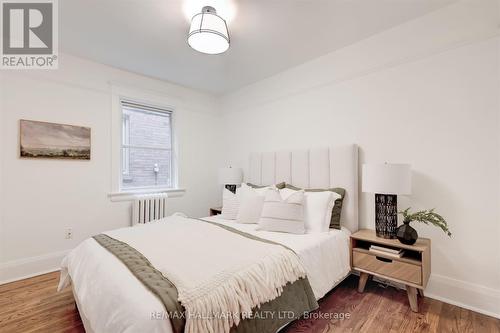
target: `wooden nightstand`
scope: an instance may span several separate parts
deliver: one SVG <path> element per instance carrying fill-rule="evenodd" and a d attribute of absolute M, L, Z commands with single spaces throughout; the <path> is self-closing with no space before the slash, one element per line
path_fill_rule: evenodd
<path fill-rule="evenodd" d="M 217 207 L 213 208 L 210 208 L 209 212 L 209 216 L 212 216 L 221 214 L 222 208 L 223 207 Z"/>
<path fill-rule="evenodd" d="M 420 237 L 414 245 L 406 245 L 401 243 L 396 239 L 386 239 L 377 237 L 374 230 L 363 229 L 351 235 L 351 268 L 360 272 L 360 278 L 358 288 L 358 292 L 363 292 L 368 278 L 371 275 L 406 285 L 406 288 L 411 310 L 418 313 L 418 306 L 417 293 L 422 296 L 430 275 L 431 259 L 431 243 L 430 239 Z M 371 244 L 396 249 L 404 249 L 404 254 L 401 258 L 393 257 L 388 255 L 370 252 L 369 249 Z"/>

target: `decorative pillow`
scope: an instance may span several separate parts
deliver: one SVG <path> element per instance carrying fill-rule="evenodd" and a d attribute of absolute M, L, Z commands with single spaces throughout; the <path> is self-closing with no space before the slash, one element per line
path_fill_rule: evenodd
<path fill-rule="evenodd" d="M 316 233 L 327 232 L 331 215 L 331 212 L 334 204 L 334 200 L 332 196 L 332 192 L 326 191 L 321 192 L 305 192 L 304 197 L 304 214 L 305 228 L 307 233 Z M 279 191 L 284 199 L 285 199 L 299 191 L 286 188 Z"/>
<path fill-rule="evenodd" d="M 304 206 L 303 208 L 304 195 L 304 191 L 297 191 L 286 198 L 288 199 L 283 199 L 277 189 L 271 189 L 266 192 L 262 212 L 257 230 L 284 232 L 298 234 L 304 234 L 305 230 L 304 219 Z"/>
<path fill-rule="evenodd" d="M 255 189 L 243 183 L 239 189 L 239 207 L 236 219 L 236 223 L 258 223 L 261 213 L 265 194 L 271 187 L 266 187 Z"/>
<path fill-rule="evenodd" d="M 262 185 L 256 185 L 251 183 L 247 183 L 245 184 L 255 189 L 266 188 L 271 187 L 275 187 L 279 189 L 281 189 L 285 188 L 286 184 L 285 182 L 281 182 L 271 186 L 272 185 L 266 185 L 260 186 Z"/>
<path fill-rule="evenodd" d="M 221 216 L 220 217 L 224 219 L 234 220 L 238 217 L 237 216 L 239 209 L 239 188 L 237 189 L 236 194 L 232 192 L 225 188 L 223 190 L 223 200 Z"/>
<path fill-rule="evenodd" d="M 331 211 L 331 215 L 330 215 L 325 218 L 329 219 L 329 228 L 341 229 L 341 223 L 340 223 L 343 200 L 345 196 L 345 189 L 341 188 L 332 188 L 328 189 L 305 189 L 306 194 L 310 192 L 320 192 L 329 191 L 334 193 L 334 202 L 333 207 Z M 285 188 L 297 191 L 302 189 L 293 186 L 287 183 Z"/>

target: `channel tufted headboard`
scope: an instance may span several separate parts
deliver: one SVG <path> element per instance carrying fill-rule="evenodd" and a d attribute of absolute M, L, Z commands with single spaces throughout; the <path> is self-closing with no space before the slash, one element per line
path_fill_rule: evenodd
<path fill-rule="evenodd" d="M 358 231 L 358 147 L 354 144 L 326 148 L 301 150 L 255 153 L 250 154 L 250 161 L 249 172 L 247 181 L 260 185 L 266 185 L 284 182 L 302 188 L 325 188 L 342 187 L 347 191 L 344 199 L 341 218 L 341 223 L 352 232 Z"/>

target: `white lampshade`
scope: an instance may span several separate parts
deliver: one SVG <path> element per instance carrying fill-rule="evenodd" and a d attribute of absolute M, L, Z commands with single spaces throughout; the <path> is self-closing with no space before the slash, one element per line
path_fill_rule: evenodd
<path fill-rule="evenodd" d="M 407 195 L 411 194 L 411 166 L 408 164 L 389 164 L 364 164 L 362 168 L 362 191 L 370 193 L 384 194 Z"/>
<path fill-rule="evenodd" d="M 229 48 L 230 42 L 227 25 L 224 19 L 218 16 L 214 8 L 209 6 L 204 6 L 202 12 L 193 16 L 188 37 L 188 43 L 190 47 L 200 52 L 208 54 L 219 54 L 224 52 Z"/>
<path fill-rule="evenodd" d="M 223 185 L 232 185 L 239 184 L 242 182 L 243 176 L 243 172 L 241 168 L 237 168 L 228 167 L 219 169 L 219 183 Z"/>

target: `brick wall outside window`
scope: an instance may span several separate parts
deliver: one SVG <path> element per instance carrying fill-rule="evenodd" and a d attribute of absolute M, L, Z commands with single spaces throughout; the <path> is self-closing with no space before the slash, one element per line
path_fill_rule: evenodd
<path fill-rule="evenodd" d="M 129 173 L 123 175 L 123 188 L 143 187 L 159 185 L 157 186 L 171 187 L 171 151 L 167 150 L 139 148 L 129 148 Z M 124 110 L 124 114 L 129 116 L 129 144 L 135 146 L 151 146 L 156 147 L 171 148 L 170 117 L 154 113 L 139 111 Z M 157 174 L 153 171 L 156 162 L 159 168 L 159 172 Z M 127 153 L 125 148 L 124 153 Z"/>

